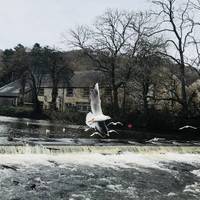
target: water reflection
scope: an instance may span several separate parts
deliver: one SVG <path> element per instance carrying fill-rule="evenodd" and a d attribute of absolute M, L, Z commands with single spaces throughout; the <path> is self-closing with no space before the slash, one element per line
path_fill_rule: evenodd
<path fill-rule="evenodd" d="M 67 138 L 68 138 L 68 142 L 66 139 L 65 141 L 67 145 L 69 143 L 74 145 L 78 144 L 79 145 L 136 145 L 148 145 L 165 146 L 169 145 L 176 146 L 200 146 L 199 138 L 200 136 L 198 133 L 198 138 L 195 137 L 194 139 L 190 138 L 190 141 L 187 141 L 181 133 L 180 135 L 180 139 L 169 137 L 162 138 L 163 136 L 159 138 L 151 133 L 146 132 L 142 132 L 130 131 L 121 130 L 119 135 L 114 134 L 109 138 L 102 139 L 97 137 L 98 138 L 90 138 L 90 132 L 84 132 L 84 126 L 76 125 L 60 124 L 56 122 L 44 120 L 37 120 L 24 118 L 20 118 L 0 116 L 0 144 L 6 144 L 1 141 L 6 141 L 8 137 L 10 141 L 14 138 L 39 138 L 39 140 L 44 139 L 49 142 L 49 138 Z M 52 139 L 51 142 L 55 141 Z M 44 142 L 44 140 L 41 141 Z"/>
<path fill-rule="evenodd" d="M 26 137 L 24 136 L 31 137 L 61 137 L 61 134 L 63 138 L 64 131 L 63 133 L 63 128 L 65 128 L 65 126 L 54 122 L 52 122 L 45 120 L 38 120 L 23 118 L 18 118 L 10 117 L 0 116 L 0 137 L 4 137 L 9 135 L 13 135 L 16 137 Z M 68 128 L 68 133 L 70 132 L 70 128 Z M 67 136 L 67 134 L 65 134 L 67 138 L 70 134 Z M 47 131 L 48 129 L 48 133 Z"/>

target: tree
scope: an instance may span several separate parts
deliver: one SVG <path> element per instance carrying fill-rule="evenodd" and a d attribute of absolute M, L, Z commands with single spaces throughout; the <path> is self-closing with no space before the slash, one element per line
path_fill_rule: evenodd
<path fill-rule="evenodd" d="M 194 20 L 192 20 L 192 12 L 190 4 L 190 0 L 185 1 L 184 3 L 177 0 L 156 0 L 152 3 L 157 6 L 157 7 L 153 13 L 157 18 L 159 20 L 160 20 L 157 24 L 158 31 L 151 34 L 167 33 L 167 37 L 170 38 L 166 40 L 166 44 L 170 45 L 167 52 L 161 54 L 168 57 L 173 60 L 175 64 L 179 65 L 181 86 L 181 92 L 180 101 L 182 108 L 182 112 L 184 117 L 188 117 L 188 95 L 186 91 L 185 73 L 185 69 L 188 60 L 187 53 L 191 39 L 192 34 L 194 33 L 194 29 L 195 25 Z M 182 5 L 178 5 L 179 2 Z"/>
<path fill-rule="evenodd" d="M 144 14 L 140 13 L 133 13 L 124 11 L 112 10 L 107 10 L 104 14 L 98 17 L 95 24 L 93 28 L 89 28 L 85 26 L 80 26 L 75 30 L 71 30 L 72 39 L 71 43 L 73 47 L 77 47 L 81 49 L 94 63 L 95 69 L 100 71 L 104 73 L 105 77 L 109 80 L 109 84 L 112 89 L 112 105 L 113 115 L 118 115 L 119 111 L 119 106 L 118 93 L 120 86 L 126 88 L 126 82 L 130 79 L 132 71 L 133 65 L 133 58 L 135 55 L 137 50 L 137 46 L 139 41 L 143 35 L 143 31 L 146 30 L 145 27 L 149 19 L 146 18 Z"/>
<path fill-rule="evenodd" d="M 162 64 L 164 66 L 164 62 L 161 56 L 157 54 L 157 51 L 162 52 L 162 51 L 165 46 L 165 45 L 160 39 L 154 40 L 144 39 L 146 40 L 141 40 L 139 43 L 139 47 L 137 52 L 135 69 L 134 70 L 134 75 L 133 79 L 134 83 L 135 84 L 137 89 L 139 88 L 139 94 L 140 92 L 142 102 L 145 119 L 147 119 L 148 115 L 149 105 L 149 100 L 150 94 L 153 90 L 153 86 L 155 85 L 157 77 L 155 75 L 155 70 L 157 73 Z"/>
<path fill-rule="evenodd" d="M 41 44 L 35 43 L 33 47 L 29 53 L 30 61 L 31 62 L 30 65 L 27 70 L 28 70 L 28 73 L 29 83 L 31 87 L 33 95 L 33 101 L 35 106 L 34 110 L 38 113 L 41 112 L 41 108 L 40 103 L 38 99 L 38 96 L 41 85 L 43 79 L 45 74 L 47 73 L 47 68 L 44 53 L 44 48 L 43 48 L 39 45 Z"/>
<path fill-rule="evenodd" d="M 50 49 L 49 47 L 45 47 L 44 50 L 46 62 L 48 68 L 48 72 L 50 75 L 52 82 L 52 98 L 51 107 L 53 110 L 57 110 L 56 99 L 57 101 L 58 93 L 58 88 L 59 84 L 64 83 L 62 84 L 67 84 L 71 78 L 73 74 L 73 72 L 69 67 L 69 61 L 65 59 L 63 53 L 54 49 Z"/>
<path fill-rule="evenodd" d="M 6 49 L 3 51 L 2 58 L 2 66 L 1 77 L 1 81 L 5 84 L 6 84 L 14 80 L 15 79 L 14 75 L 15 75 L 13 71 L 13 66 L 11 61 L 14 53 L 15 52 L 11 49 Z"/>
<path fill-rule="evenodd" d="M 28 84 L 30 86 L 32 93 L 32 100 L 35 113 L 40 113 L 41 111 L 40 103 L 38 99 L 38 94 L 42 77 L 44 73 L 45 65 L 43 57 L 42 49 L 39 44 L 35 44 L 31 51 L 29 50 L 22 45 L 20 44 L 13 49 L 15 50 L 5 50 L 3 55 L 3 59 L 5 74 L 10 77 L 8 80 L 10 82 L 16 80 L 20 80 L 21 85 L 20 94 L 20 104 L 23 105 L 24 103 L 25 88 Z"/>
<path fill-rule="evenodd" d="M 19 46 L 15 47 L 15 51 L 13 57 L 13 63 L 15 67 L 21 75 L 20 74 L 20 79 L 22 84 L 21 93 L 22 98 L 21 99 L 21 103 L 23 104 L 24 99 L 24 95 L 26 83 L 30 86 L 32 93 L 32 99 L 34 110 L 34 112 L 38 114 L 41 113 L 42 109 L 41 111 L 40 103 L 38 99 L 38 82 L 36 78 L 38 75 L 35 70 L 41 66 L 36 66 L 34 62 L 33 56 L 31 51 L 27 51 L 27 49 L 22 45 L 17 45 Z M 35 46 L 34 46 L 33 50 L 34 52 L 37 45 Z"/>
<path fill-rule="evenodd" d="M 16 80 L 16 79 L 20 80 L 21 85 L 20 92 L 20 97 L 19 102 L 22 106 L 24 103 L 24 99 L 26 83 L 27 83 L 28 72 L 28 68 L 30 68 L 31 62 L 30 58 L 27 52 L 25 47 L 23 45 L 19 44 L 15 47 L 14 48 L 14 52 L 10 60 L 10 63 L 12 67 L 12 71 L 14 79 Z"/>
<path fill-rule="evenodd" d="M 199 71 L 200 63 L 200 39 L 199 34 L 195 34 L 191 36 L 190 36 L 192 40 L 190 43 L 192 44 L 194 48 L 192 48 L 196 51 L 196 55 L 193 50 L 193 54 L 195 55 L 192 60 L 192 64 L 191 65 L 195 67 L 196 71 L 200 77 L 200 69 Z M 195 33 L 199 33 L 199 29 L 200 25 L 199 21 L 200 7 L 200 0 L 193 0 L 191 3 L 194 11 L 196 14 L 196 15 L 195 19 L 190 19 L 194 21 L 194 24 L 198 25 L 197 28 L 196 30 L 195 28 Z"/>

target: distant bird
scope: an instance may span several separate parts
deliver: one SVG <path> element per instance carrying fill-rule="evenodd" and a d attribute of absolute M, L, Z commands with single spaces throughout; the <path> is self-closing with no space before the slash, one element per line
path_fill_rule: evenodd
<path fill-rule="evenodd" d="M 111 122 L 106 126 L 115 125 L 113 126 L 119 125 L 123 126 L 123 123 L 119 122 Z"/>
<path fill-rule="evenodd" d="M 148 142 L 155 142 L 159 141 L 159 138 L 155 138 L 148 140 Z"/>
<path fill-rule="evenodd" d="M 119 134 L 117 131 L 113 130 L 108 130 L 108 135 L 110 135 L 110 133 L 114 133 Z"/>
<path fill-rule="evenodd" d="M 29 122 L 26 122 L 26 125 L 29 126 Z"/>
<path fill-rule="evenodd" d="M 88 127 L 83 130 L 86 132 L 92 129 L 93 128 Z"/>
<path fill-rule="evenodd" d="M 50 131 L 49 129 L 46 129 L 45 133 L 46 131 L 46 135 L 47 135 L 51 132 Z"/>
<path fill-rule="evenodd" d="M 157 137 L 154 138 L 147 141 L 148 142 L 153 142 L 164 141 L 166 139 L 162 138 L 155 138 Z"/>
<path fill-rule="evenodd" d="M 99 87 L 98 83 L 96 83 L 94 88 L 91 92 L 90 94 L 90 98 L 91 112 L 88 113 L 86 117 L 86 123 L 89 128 L 95 129 L 96 132 L 90 135 L 92 136 L 96 135 L 100 135 L 102 137 L 109 136 L 109 132 L 112 130 L 109 130 L 105 123 L 105 121 L 111 119 L 111 117 L 103 114 L 101 106 L 101 102 L 100 97 Z M 112 132 L 117 132 L 113 130 Z M 97 131 L 98 133 L 98 134 L 96 133 Z"/>
<path fill-rule="evenodd" d="M 62 130 L 64 134 L 66 132 L 66 128 L 64 128 Z"/>
<path fill-rule="evenodd" d="M 179 130 L 190 129 L 192 129 L 197 130 L 198 128 L 193 126 L 187 125 L 184 126 L 179 128 Z"/>
<path fill-rule="evenodd" d="M 97 135 L 98 135 L 103 138 L 104 138 L 106 137 L 101 134 L 102 133 L 97 132 L 95 132 L 90 135 L 91 137 Z"/>

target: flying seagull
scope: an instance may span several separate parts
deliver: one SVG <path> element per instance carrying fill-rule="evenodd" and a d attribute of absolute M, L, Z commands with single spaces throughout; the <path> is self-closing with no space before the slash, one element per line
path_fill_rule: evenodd
<path fill-rule="evenodd" d="M 48 129 L 45 130 L 46 135 L 50 134 L 50 130 Z"/>
<path fill-rule="evenodd" d="M 187 125 L 186 125 L 184 126 L 179 128 L 179 130 L 190 129 L 198 130 L 196 129 L 198 128 L 193 126 Z"/>
<path fill-rule="evenodd" d="M 123 126 L 123 123 L 119 122 L 110 122 L 107 126 L 113 125 L 114 126 L 120 125 Z"/>
<path fill-rule="evenodd" d="M 91 112 L 88 113 L 86 117 L 86 123 L 89 128 L 95 129 L 96 133 L 95 131 L 91 136 L 96 135 L 98 135 L 102 137 L 103 138 L 110 135 L 109 134 L 109 133 L 114 132 L 116 133 L 117 132 L 113 130 L 109 130 L 105 122 L 107 120 L 111 119 L 111 117 L 103 114 L 101 106 L 101 101 L 100 96 L 99 87 L 98 83 L 96 83 L 94 89 L 91 90 L 90 94 L 90 98 Z"/>

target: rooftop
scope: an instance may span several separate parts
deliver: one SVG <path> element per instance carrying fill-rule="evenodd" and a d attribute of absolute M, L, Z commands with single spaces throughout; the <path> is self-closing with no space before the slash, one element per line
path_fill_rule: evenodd
<path fill-rule="evenodd" d="M 108 79 L 106 79 L 102 72 L 94 71 L 95 70 L 90 70 L 88 71 L 75 71 L 73 77 L 67 82 L 65 78 L 61 78 L 64 79 L 59 81 L 58 87 L 62 88 L 65 87 L 72 87 L 76 88 L 87 87 L 93 87 L 96 82 L 100 83 L 102 87 L 103 86 L 106 85 Z M 19 96 L 20 92 L 21 85 L 20 80 L 16 80 L 16 81 L 10 83 L 0 88 L 0 96 L 3 97 L 15 97 Z M 50 88 L 53 86 L 50 75 L 48 74 L 46 74 L 43 78 L 40 87 L 45 88 Z M 26 92 L 30 90 L 30 86 L 26 86 L 25 90 Z"/>
<path fill-rule="evenodd" d="M 10 83 L 0 88 L 0 96 L 3 97 L 15 97 L 19 96 L 21 85 L 20 80 L 16 80 L 16 81 Z M 26 93 L 29 89 L 29 87 L 26 87 L 25 89 Z"/>
<path fill-rule="evenodd" d="M 99 83 L 102 85 L 108 85 L 105 83 L 107 83 L 106 79 L 102 72 L 97 71 L 93 70 L 90 70 L 86 71 L 74 71 L 74 73 L 71 79 L 67 82 L 65 78 L 61 78 L 64 80 L 60 80 L 58 87 L 72 87 L 76 88 L 85 87 L 93 87 L 95 83 Z M 52 83 L 51 79 L 49 74 L 46 74 L 43 78 L 42 80 L 41 87 L 45 88 L 50 88 L 53 86 Z"/>

